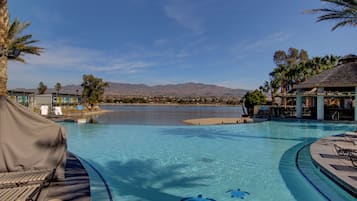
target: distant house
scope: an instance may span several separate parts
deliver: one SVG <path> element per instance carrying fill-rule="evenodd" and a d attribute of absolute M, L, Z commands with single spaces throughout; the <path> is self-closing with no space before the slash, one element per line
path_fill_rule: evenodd
<path fill-rule="evenodd" d="M 29 92 L 16 90 L 8 90 L 8 97 L 13 100 L 20 104 L 21 104 L 27 107 L 32 106 L 33 106 L 34 102 L 34 96 L 35 96 L 33 92 Z"/>
<path fill-rule="evenodd" d="M 47 105 L 51 107 L 56 106 L 71 106 L 81 104 L 81 102 L 82 100 L 80 95 L 73 94 L 57 93 L 50 93 L 46 94 L 41 94 L 35 95 L 35 106 Z"/>

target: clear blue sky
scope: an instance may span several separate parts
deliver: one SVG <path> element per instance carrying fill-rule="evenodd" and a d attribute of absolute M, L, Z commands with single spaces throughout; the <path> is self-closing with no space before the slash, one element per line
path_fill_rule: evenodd
<path fill-rule="evenodd" d="M 37 44 L 47 49 L 41 57 L 33 56 L 27 57 L 27 64 L 9 62 L 9 88 L 37 87 L 39 82 L 44 81 L 51 89 L 58 80 L 63 85 L 81 83 L 82 75 L 91 73 L 108 81 L 132 83 L 141 83 L 151 85 L 196 82 L 225 86 L 234 88 L 255 89 L 269 78 L 268 74 L 275 67 L 272 58 L 276 50 L 286 50 L 290 47 L 307 50 L 310 56 L 323 56 L 327 54 L 343 55 L 351 53 L 357 54 L 357 28 L 347 27 L 331 32 L 332 22 L 316 23 L 316 15 L 303 14 L 304 10 L 324 6 L 319 0 L 274 0 L 270 1 L 262 0 L 248 1 L 236 0 L 74 0 L 9 0 L 9 9 L 12 18 L 17 17 L 22 21 L 31 21 L 32 25 L 28 28 L 27 33 L 31 33 L 42 42 Z"/>

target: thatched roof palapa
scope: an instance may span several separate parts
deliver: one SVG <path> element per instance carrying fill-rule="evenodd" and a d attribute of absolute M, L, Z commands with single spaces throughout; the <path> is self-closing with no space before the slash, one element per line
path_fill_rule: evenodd
<path fill-rule="evenodd" d="M 339 64 L 334 68 L 325 71 L 310 78 L 294 87 L 294 88 L 299 89 L 305 89 L 317 87 L 357 87 L 357 56 L 353 55 L 348 55 L 345 57 L 341 58 Z"/>

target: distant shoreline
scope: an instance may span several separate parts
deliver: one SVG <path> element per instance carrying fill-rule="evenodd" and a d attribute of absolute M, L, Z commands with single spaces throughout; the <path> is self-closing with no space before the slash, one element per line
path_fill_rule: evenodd
<path fill-rule="evenodd" d="M 170 103 L 164 104 L 166 103 L 101 103 L 98 105 L 103 106 L 117 106 L 115 105 L 122 106 L 205 106 L 218 107 L 223 106 L 228 107 L 241 107 L 241 105 L 237 105 L 221 104 L 184 104 Z"/>

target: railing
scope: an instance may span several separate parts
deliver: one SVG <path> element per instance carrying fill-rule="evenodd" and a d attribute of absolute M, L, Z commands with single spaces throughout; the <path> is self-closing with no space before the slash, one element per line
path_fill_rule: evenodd
<path fill-rule="evenodd" d="M 332 120 L 339 120 L 340 118 L 340 113 L 337 111 L 335 111 L 332 116 Z"/>

